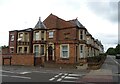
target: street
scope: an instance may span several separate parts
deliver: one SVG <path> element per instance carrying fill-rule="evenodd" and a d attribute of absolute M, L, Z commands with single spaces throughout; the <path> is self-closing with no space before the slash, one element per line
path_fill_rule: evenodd
<path fill-rule="evenodd" d="M 119 82 L 120 79 L 118 69 L 120 66 L 119 61 L 113 56 L 107 56 L 107 58 L 101 68 L 102 69 L 96 70 L 86 70 L 70 69 L 61 69 L 49 68 L 35 67 L 18 66 L 3 66 L 2 70 L 0 70 L 1 73 L 2 71 L 2 75 L 1 74 L 0 76 L 2 76 L 2 83 L 3 82 L 73 82 L 78 83 L 82 81 L 83 82 L 96 82 L 96 78 L 98 78 L 99 81 L 97 81 L 98 82 L 101 82 L 101 80 L 103 80 L 102 78 L 106 79 L 103 81 L 102 82 L 108 82 L 106 81 L 115 82 Z M 93 75 L 94 73 L 96 75 Z M 109 70 L 109 74 L 108 72 Z M 99 75 L 98 73 L 99 71 Z M 90 75 L 91 73 L 92 75 Z M 91 80 L 88 80 L 89 79 Z"/>
<path fill-rule="evenodd" d="M 61 69 L 63 70 L 59 69 L 51 69 L 47 68 L 49 69 L 38 67 L 23 67 L 19 68 L 20 66 L 19 67 L 13 66 L 12 66 L 11 70 L 10 67 L 11 66 L 6 66 L 5 66 L 3 70 L 0 71 L 2 71 L 2 75 L 0 76 L 4 77 L 2 79 L 3 82 L 77 82 L 77 80 L 78 80 L 87 73 L 90 71 L 88 70 L 83 71 L 74 69 L 75 70 L 67 70 L 63 69 L 65 70 Z M 8 69 L 7 67 L 8 67 L 9 67 Z"/>

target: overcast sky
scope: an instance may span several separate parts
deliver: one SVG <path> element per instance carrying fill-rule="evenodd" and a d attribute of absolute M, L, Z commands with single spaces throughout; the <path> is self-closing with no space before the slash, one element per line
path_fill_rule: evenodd
<path fill-rule="evenodd" d="M 40 16 L 42 21 L 51 13 L 63 19 L 68 20 L 78 18 L 78 19 L 87 29 L 93 36 L 96 40 L 97 39 L 101 40 L 102 44 L 104 45 L 105 51 L 110 47 L 115 47 L 118 42 L 118 0 L 114 0 L 114 2 L 112 2 L 113 0 L 72 0 L 0 0 L 0 36 L 1 40 L 0 42 L 0 46 L 4 45 L 8 45 L 9 33 L 9 31 L 14 30 L 18 30 L 28 28 L 33 28 L 37 22 Z"/>

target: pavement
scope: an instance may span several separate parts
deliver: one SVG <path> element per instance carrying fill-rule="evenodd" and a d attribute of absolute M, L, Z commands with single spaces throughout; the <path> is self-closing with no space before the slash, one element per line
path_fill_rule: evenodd
<path fill-rule="evenodd" d="M 111 83 L 113 82 L 112 71 L 113 70 L 102 69 L 98 69 L 100 70 L 92 70 L 81 79 L 77 82 L 84 83 L 99 83 L 101 82 L 108 83 L 106 82 Z"/>
<path fill-rule="evenodd" d="M 120 80 L 119 79 L 120 75 L 118 74 L 114 74 L 119 71 L 116 69 L 118 69 L 117 66 L 119 64 L 115 62 L 117 62 L 114 58 L 114 57 L 107 56 L 107 58 L 101 68 L 97 70 L 90 70 L 90 72 L 85 75 L 82 79 L 78 80 L 79 83 L 96 83 L 94 84 L 99 83 L 105 83 L 112 84 L 117 83 L 118 84 L 119 83 L 120 84 Z"/>

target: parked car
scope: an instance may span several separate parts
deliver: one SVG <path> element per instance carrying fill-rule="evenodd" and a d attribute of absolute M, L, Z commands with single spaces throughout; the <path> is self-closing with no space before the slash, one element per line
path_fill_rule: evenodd
<path fill-rule="evenodd" d="M 117 54 L 116 57 L 116 59 L 120 59 L 120 54 Z"/>

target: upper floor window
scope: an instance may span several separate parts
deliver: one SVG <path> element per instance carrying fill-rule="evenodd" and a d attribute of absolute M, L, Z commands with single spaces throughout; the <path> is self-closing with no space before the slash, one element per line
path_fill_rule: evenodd
<path fill-rule="evenodd" d="M 83 39 L 83 30 L 80 30 L 80 39 Z"/>
<path fill-rule="evenodd" d="M 53 31 L 50 31 L 49 34 L 49 38 L 53 38 Z"/>
<path fill-rule="evenodd" d="M 35 32 L 35 37 L 34 35 L 35 39 L 35 40 L 39 40 L 39 32 Z"/>
<path fill-rule="evenodd" d="M 29 34 L 27 33 L 25 33 L 25 41 L 29 41 Z"/>
<path fill-rule="evenodd" d="M 11 41 L 14 41 L 14 35 L 12 34 L 9 36 L 11 37 Z"/>
<path fill-rule="evenodd" d="M 18 37 L 19 35 L 18 41 L 21 41 L 23 37 L 23 33 L 19 33 Z"/>
<path fill-rule="evenodd" d="M 80 45 L 80 53 L 83 53 L 83 45 Z"/>
<path fill-rule="evenodd" d="M 14 53 L 14 47 L 11 47 L 10 49 L 10 53 Z"/>
<path fill-rule="evenodd" d="M 41 40 L 44 40 L 44 31 L 41 31 Z"/>

